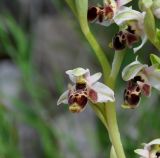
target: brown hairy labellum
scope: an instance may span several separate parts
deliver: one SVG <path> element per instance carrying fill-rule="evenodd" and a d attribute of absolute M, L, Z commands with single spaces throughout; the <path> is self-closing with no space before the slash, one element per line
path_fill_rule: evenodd
<path fill-rule="evenodd" d="M 85 107 L 88 101 L 87 89 L 86 91 L 86 89 L 82 90 L 84 89 L 77 89 L 79 90 L 72 91 L 70 92 L 68 98 L 69 110 L 72 112 L 81 112 Z"/>
<path fill-rule="evenodd" d="M 138 84 L 137 82 L 140 81 L 140 82 L 144 82 L 144 80 L 140 77 L 142 76 L 135 76 L 134 78 L 129 81 L 128 82 L 127 87 L 124 92 L 124 104 L 130 106 L 130 108 L 135 108 L 137 107 L 141 97 L 141 92 L 142 94 L 141 88 Z"/>
<path fill-rule="evenodd" d="M 112 8 L 112 6 L 108 5 L 107 5 L 103 7 L 95 7 L 95 6 L 88 8 L 87 17 L 87 18 L 89 22 L 93 22 L 97 20 L 100 24 L 101 23 L 105 20 L 109 20 L 113 18 L 114 12 Z"/>
<path fill-rule="evenodd" d="M 128 26 L 127 29 L 119 31 L 120 32 L 116 33 L 112 40 L 112 44 L 114 49 L 117 50 L 122 50 L 126 48 L 126 47 L 130 47 L 128 48 L 132 47 L 133 44 L 139 41 L 139 37 L 135 34 L 135 30 L 132 30 L 131 26 Z"/>

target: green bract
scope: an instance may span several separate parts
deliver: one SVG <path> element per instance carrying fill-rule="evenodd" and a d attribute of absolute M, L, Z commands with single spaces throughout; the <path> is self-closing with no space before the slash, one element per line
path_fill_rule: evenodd
<path fill-rule="evenodd" d="M 153 54 L 150 54 L 150 58 L 152 65 L 154 65 L 159 71 L 160 69 L 160 59 L 157 55 Z"/>

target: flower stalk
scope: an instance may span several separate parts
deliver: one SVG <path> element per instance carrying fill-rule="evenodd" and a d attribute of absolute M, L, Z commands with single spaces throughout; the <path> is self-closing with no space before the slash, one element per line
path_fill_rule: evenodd
<path fill-rule="evenodd" d="M 117 121 L 116 113 L 115 102 L 111 102 L 113 103 L 106 103 L 105 110 L 105 114 L 107 119 L 108 125 L 108 130 L 110 137 L 112 143 L 115 150 L 115 152 L 118 158 L 125 158 L 125 154 L 123 149 L 123 145 L 122 145 L 119 131 Z M 114 59 L 113 58 L 112 68 L 109 79 L 105 82 L 114 90 L 115 88 L 116 78 L 117 78 L 120 68 L 121 65 L 124 58 L 125 52 L 121 52 L 123 51 L 119 52 L 115 52 Z"/>

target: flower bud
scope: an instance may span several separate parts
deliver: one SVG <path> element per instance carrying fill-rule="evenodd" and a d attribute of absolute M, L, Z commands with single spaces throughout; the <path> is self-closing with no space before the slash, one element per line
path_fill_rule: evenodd
<path fill-rule="evenodd" d="M 153 1 L 152 10 L 155 16 L 159 19 L 160 19 L 160 0 L 155 0 Z"/>
<path fill-rule="evenodd" d="M 156 33 L 155 20 L 152 12 L 151 9 L 147 9 L 146 12 L 146 14 L 144 20 L 144 28 L 145 32 L 147 35 L 147 36 L 152 43 L 154 43 L 156 37 Z"/>
<path fill-rule="evenodd" d="M 138 4 L 140 9 L 140 10 L 145 11 L 152 6 L 153 2 L 152 0 L 139 0 Z"/>

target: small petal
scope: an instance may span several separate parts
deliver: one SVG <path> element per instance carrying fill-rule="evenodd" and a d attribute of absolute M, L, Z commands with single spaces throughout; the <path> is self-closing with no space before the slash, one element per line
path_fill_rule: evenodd
<path fill-rule="evenodd" d="M 124 81 L 128 81 L 134 78 L 140 71 L 146 67 L 148 66 L 146 65 L 144 65 L 140 63 L 140 62 L 136 60 L 136 61 L 133 62 L 125 67 L 122 72 L 122 77 Z"/>
<path fill-rule="evenodd" d="M 92 88 L 97 94 L 97 101 L 95 102 L 106 102 L 111 101 L 111 102 L 115 101 L 114 94 L 113 90 L 108 87 L 105 85 L 99 82 L 95 83 L 93 86 L 92 84 Z"/>
<path fill-rule="evenodd" d="M 145 70 L 147 74 L 148 80 L 152 86 L 153 87 L 160 91 L 160 71 L 159 71 L 153 68 L 155 67 L 151 66 L 145 69 Z"/>
<path fill-rule="evenodd" d="M 141 156 L 146 157 L 144 158 L 149 158 L 149 151 L 144 149 L 137 149 L 133 151 Z"/>
<path fill-rule="evenodd" d="M 60 103 L 68 104 L 68 98 L 69 90 L 68 90 L 64 92 L 59 98 L 57 102 L 57 105 L 62 104 Z"/>
<path fill-rule="evenodd" d="M 96 82 L 101 78 L 102 74 L 103 73 L 98 72 L 100 73 L 97 73 L 88 77 L 87 79 L 90 84 L 94 84 Z"/>
<path fill-rule="evenodd" d="M 152 95 L 151 94 L 151 85 L 149 83 L 145 83 L 141 82 L 138 81 L 137 83 L 141 89 L 141 90 L 143 94 L 143 95 L 148 96 Z"/>
<path fill-rule="evenodd" d="M 90 89 L 88 95 L 90 99 L 93 103 L 96 103 L 98 99 L 98 96 L 96 91 L 92 89 Z"/>

